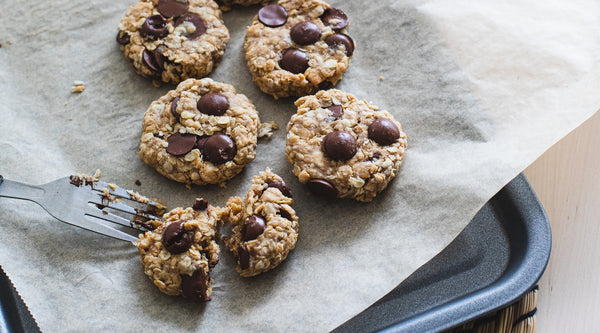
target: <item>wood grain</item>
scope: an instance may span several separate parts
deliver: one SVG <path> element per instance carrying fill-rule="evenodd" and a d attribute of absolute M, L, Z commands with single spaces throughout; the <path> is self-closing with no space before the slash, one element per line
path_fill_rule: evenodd
<path fill-rule="evenodd" d="M 600 332 L 600 111 L 550 149 L 524 171 L 545 209 L 551 224 L 553 240 L 550 262 L 540 282 L 537 325 L 538 332 Z"/>

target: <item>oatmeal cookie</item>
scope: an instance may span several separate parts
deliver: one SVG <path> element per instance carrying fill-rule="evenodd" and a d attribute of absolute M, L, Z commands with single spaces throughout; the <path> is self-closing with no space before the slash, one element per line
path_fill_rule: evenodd
<path fill-rule="evenodd" d="M 293 171 L 301 183 L 306 184 L 313 193 L 330 198 L 350 198 L 365 202 L 371 201 L 378 193 L 384 190 L 400 169 L 407 142 L 401 126 L 389 112 L 381 110 L 365 101 L 359 101 L 353 95 L 332 89 L 298 99 L 295 103 L 298 108 L 297 114 L 293 115 L 287 126 L 286 151 L 286 158 L 293 166 Z"/>
<path fill-rule="evenodd" d="M 332 86 L 338 82 L 349 65 L 355 46 L 353 39 L 347 33 L 348 17 L 342 10 L 331 7 L 321 0 L 281 0 L 276 4 L 268 5 L 260 9 L 246 33 L 244 47 L 247 64 L 255 82 L 262 91 L 277 98 L 293 96 L 302 96 L 313 93 L 325 86 Z"/>
<path fill-rule="evenodd" d="M 188 78 L 200 78 L 209 74 L 220 61 L 224 53 L 229 37 L 229 33 L 222 19 L 222 14 L 217 4 L 212 0 L 141 0 L 140 2 L 129 7 L 119 25 L 119 30 L 116 40 L 119 44 L 126 57 L 140 75 L 164 82 L 176 84 Z"/>
<path fill-rule="evenodd" d="M 233 5 L 250 6 L 254 5 L 259 4 L 267 5 L 268 4 L 270 0 L 217 0 L 217 3 L 221 4 L 221 9 L 224 11 L 229 11 Z"/>
<path fill-rule="evenodd" d="M 254 178 L 252 184 L 244 199 L 237 197 L 230 198 L 227 204 L 229 216 L 228 220 L 234 225 L 231 237 L 225 238 L 225 244 L 238 259 L 237 270 L 241 276 L 248 277 L 254 276 L 274 268 L 281 263 L 295 246 L 298 234 L 298 218 L 292 206 L 293 201 L 290 189 L 281 178 L 268 169 Z"/>
<path fill-rule="evenodd" d="M 144 115 L 139 155 L 143 161 L 168 178 L 182 183 L 202 185 L 209 184 L 222 184 L 236 175 L 249 163 L 254 160 L 259 126 L 259 116 L 253 104 L 245 95 L 237 94 L 233 86 L 216 82 L 209 78 L 199 80 L 189 79 L 179 84 L 176 88 L 152 103 Z"/>
<path fill-rule="evenodd" d="M 212 268 L 218 263 L 220 250 L 216 241 L 217 233 L 217 224 L 221 217 L 221 209 L 211 206 L 204 200 L 198 199 L 192 208 L 177 208 L 165 214 L 161 223 L 155 230 L 143 233 L 135 244 L 140 252 L 142 265 L 145 273 L 162 292 L 169 295 L 182 295 L 187 298 L 199 302 L 210 301 L 212 279 L 208 276 Z"/>

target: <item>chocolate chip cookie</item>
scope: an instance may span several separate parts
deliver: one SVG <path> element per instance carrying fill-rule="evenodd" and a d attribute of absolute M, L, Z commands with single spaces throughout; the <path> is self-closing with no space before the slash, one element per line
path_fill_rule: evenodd
<path fill-rule="evenodd" d="M 182 183 L 202 185 L 209 184 L 221 184 L 237 175 L 247 164 L 254 160 L 259 126 L 259 115 L 253 104 L 245 95 L 238 94 L 232 85 L 216 82 L 209 78 L 199 80 L 189 79 L 180 83 L 175 90 L 170 91 L 164 96 L 152 103 L 144 115 L 139 155 L 143 161 L 168 178 Z"/>
<path fill-rule="evenodd" d="M 233 225 L 233 231 L 230 237 L 225 238 L 225 244 L 237 258 L 237 270 L 241 276 L 248 277 L 254 276 L 272 269 L 279 265 L 288 255 L 295 246 L 298 234 L 298 218 L 292 206 L 293 201 L 290 189 L 281 178 L 268 169 L 254 178 L 251 186 L 244 199 L 237 197 L 230 198 L 227 204 L 229 211 L 229 220 Z"/>
<path fill-rule="evenodd" d="M 350 198 L 365 202 L 371 201 L 380 192 L 386 188 L 388 184 L 396 175 L 402 164 L 407 141 L 400 125 L 389 112 L 381 110 L 365 101 L 359 101 L 351 94 L 332 89 L 325 91 L 321 91 L 314 95 L 302 97 L 295 102 L 298 110 L 287 125 L 286 158 L 293 166 L 293 172 L 314 194 L 330 198 Z"/>
<path fill-rule="evenodd" d="M 221 4 L 221 10 L 226 11 L 230 10 L 233 5 L 249 6 L 259 4 L 263 3 L 261 4 L 265 5 L 268 4 L 270 0 L 217 0 L 218 3 Z"/>
<path fill-rule="evenodd" d="M 169 295 L 180 295 L 197 302 L 210 301 L 212 279 L 208 276 L 212 268 L 218 263 L 220 250 L 216 241 L 217 231 L 217 225 L 223 211 L 210 205 L 204 200 L 198 199 L 192 208 L 177 208 L 165 214 L 160 224 L 155 230 L 143 233 L 135 244 L 140 252 L 142 265 L 145 273 L 162 292 Z"/>
<path fill-rule="evenodd" d="M 119 31 L 116 39 L 125 55 L 137 72 L 143 76 L 158 80 L 163 82 L 176 84 L 188 78 L 201 78 L 209 74 L 222 58 L 229 38 L 229 32 L 223 22 L 221 11 L 214 0 L 142 0 L 128 8 L 119 25 Z"/>
<path fill-rule="evenodd" d="M 268 5 L 260 9 L 247 31 L 244 45 L 246 61 L 254 81 L 262 91 L 277 98 L 293 96 L 302 96 L 313 93 L 325 86 L 332 86 L 338 82 L 349 65 L 356 45 L 346 31 L 349 21 L 347 14 L 340 9 L 331 7 L 325 2 L 318 0 L 281 0 L 276 4 Z"/>

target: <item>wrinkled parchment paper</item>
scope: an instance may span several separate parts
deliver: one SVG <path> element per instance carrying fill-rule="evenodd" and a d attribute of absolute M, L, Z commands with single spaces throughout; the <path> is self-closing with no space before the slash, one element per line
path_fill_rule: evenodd
<path fill-rule="evenodd" d="M 29 202 L 0 198 L 0 265 L 4 268 L 45 332 L 72 331 L 322 331 L 332 329 L 377 300 L 441 250 L 461 231 L 478 209 L 504 185 L 544 151 L 600 108 L 600 5 L 593 1 L 530 2 L 464 1 L 331 0 L 332 4 L 345 10 L 351 17 L 350 31 L 357 45 L 354 59 L 338 87 L 393 113 L 409 137 L 409 146 L 401 173 L 373 203 L 360 204 L 350 201 L 325 202 L 309 194 L 296 180 L 283 156 L 285 131 L 280 129 L 271 140 L 261 140 L 256 160 L 224 189 L 213 186 L 187 189 L 184 185 L 167 180 L 137 158 L 142 116 L 149 104 L 174 86 L 156 87 L 133 72 L 114 41 L 119 20 L 132 1 L 94 0 L 0 1 L 0 173 L 9 179 L 38 185 L 74 173 L 102 172 L 101 178 L 164 200 L 168 207 L 189 206 L 196 197 L 204 197 L 215 205 L 224 205 L 228 196 L 245 194 L 252 176 L 269 167 L 291 184 L 300 221 L 298 246 L 280 268 L 249 280 L 236 275 L 233 259 L 223 247 L 222 259 L 212 275 L 215 281 L 211 302 L 202 306 L 161 294 L 141 270 L 137 250 L 129 244 L 68 226 L 50 218 L 41 208 Z M 254 101 L 264 121 L 274 120 L 282 129 L 295 111 L 292 99 L 276 101 L 258 91 L 245 67 L 241 48 L 246 27 L 259 7 L 237 8 L 223 16 L 232 36 L 222 63 L 210 77 L 232 84 Z M 70 92 L 74 80 L 84 81 L 86 89 L 81 95 Z"/>

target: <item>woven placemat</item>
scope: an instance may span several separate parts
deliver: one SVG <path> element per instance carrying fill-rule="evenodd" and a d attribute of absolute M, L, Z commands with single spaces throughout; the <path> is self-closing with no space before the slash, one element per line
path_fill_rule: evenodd
<path fill-rule="evenodd" d="M 445 333 L 530 333 L 535 332 L 535 315 L 537 311 L 537 300 L 538 286 L 535 286 L 531 291 L 518 301 L 511 305 L 505 308 L 460 326 L 447 331 Z"/>

